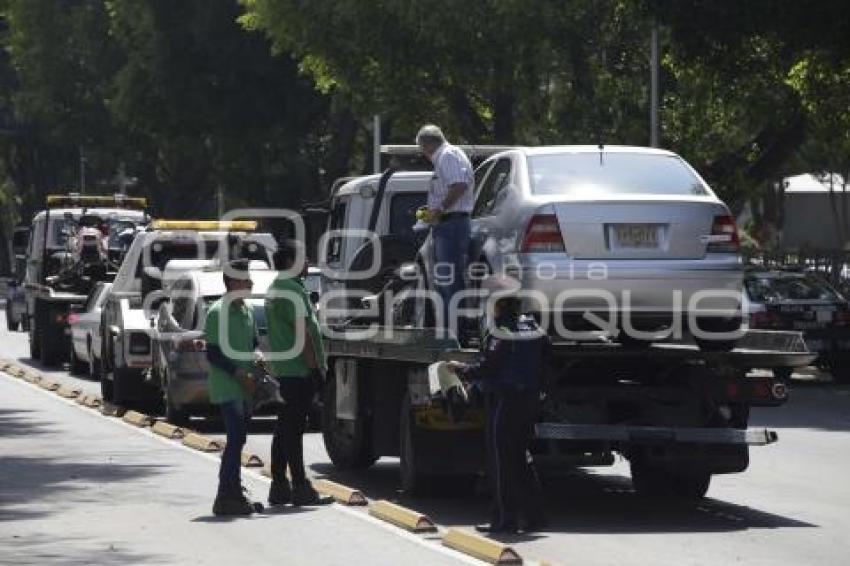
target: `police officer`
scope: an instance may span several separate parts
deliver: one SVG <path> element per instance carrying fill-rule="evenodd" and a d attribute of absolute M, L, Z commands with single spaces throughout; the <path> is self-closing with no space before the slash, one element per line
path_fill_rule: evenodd
<path fill-rule="evenodd" d="M 480 361 L 475 364 L 450 363 L 461 379 L 479 385 L 484 392 L 486 420 L 485 437 L 487 444 L 487 467 L 493 495 L 492 517 L 489 524 L 475 527 L 481 532 L 510 533 L 520 530 L 527 532 L 538 530 L 544 523 L 538 478 L 529 460 L 527 449 L 532 428 L 537 416 L 540 397 L 541 377 L 544 371 L 548 339 L 532 319 L 520 315 L 521 304 L 516 294 L 520 288 L 519 282 L 511 277 L 494 275 L 483 279 L 481 287 L 491 295 L 488 305 L 492 305 L 492 322 L 484 339 Z"/>

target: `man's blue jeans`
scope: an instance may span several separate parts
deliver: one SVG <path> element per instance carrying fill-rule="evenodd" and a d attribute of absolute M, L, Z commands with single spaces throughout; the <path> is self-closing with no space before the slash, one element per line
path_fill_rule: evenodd
<path fill-rule="evenodd" d="M 451 329 L 453 320 L 449 315 L 451 299 L 455 293 L 464 290 L 464 272 L 466 268 L 470 237 L 470 218 L 466 216 L 456 216 L 440 222 L 432 228 L 435 262 L 432 281 L 443 301 L 443 326 Z"/>
<path fill-rule="evenodd" d="M 219 493 L 234 493 L 241 491 L 241 479 L 240 475 L 242 450 L 246 441 L 247 434 L 248 418 L 244 402 L 240 401 L 230 401 L 219 405 L 226 432 L 226 445 L 222 455 L 219 474 Z"/>

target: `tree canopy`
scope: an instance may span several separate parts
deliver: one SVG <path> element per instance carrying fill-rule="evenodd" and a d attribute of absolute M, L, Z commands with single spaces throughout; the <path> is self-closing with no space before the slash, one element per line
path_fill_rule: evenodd
<path fill-rule="evenodd" d="M 649 36 L 653 25 L 659 26 L 661 50 L 661 145 L 686 157 L 734 208 L 763 197 L 785 175 L 808 171 L 850 173 L 850 9 L 840 0 L 477 0 L 471 2 L 387 0 L 0 0 L 0 174 L 0 201 L 10 214 L 2 215 L 0 229 L 39 206 L 47 190 L 78 189 L 84 171 L 87 191 L 113 191 L 121 174 L 134 181 L 129 192 L 150 195 L 159 215 L 214 215 L 218 190 L 225 194 L 226 205 L 292 206 L 322 200 L 335 177 L 368 170 L 371 114 L 381 114 L 384 141 L 409 144 L 421 122 L 438 122 L 453 140 L 470 143 L 535 144 L 595 143 L 645 145 L 649 142 Z"/>

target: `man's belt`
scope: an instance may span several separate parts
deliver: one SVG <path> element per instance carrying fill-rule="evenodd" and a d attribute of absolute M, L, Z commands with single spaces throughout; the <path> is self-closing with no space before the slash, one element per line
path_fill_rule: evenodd
<path fill-rule="evenodd" d="M 458 218 L 466 218 L 470 217 L 470 212 L 449 212 L 441 214 L 440 218 L 440 222 L 442 222 Z"/>

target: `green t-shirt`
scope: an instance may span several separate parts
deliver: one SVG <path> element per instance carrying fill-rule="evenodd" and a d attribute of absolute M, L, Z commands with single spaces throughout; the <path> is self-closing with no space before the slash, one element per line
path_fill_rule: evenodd
<path fill-rule="evenodd" d="M 294 329 L 295 317 L 304 318 L 306 327 L 320 366 L 326 370 L 326 361 L 320 329 L 315 312 L 300 278 L 295 278 L 279 276 L 270 287 L 265 302 L 265 309 L 268 331 L 269 352 L 267 356 L 273 372 L 277 377 L 304 377 L 308 375 L 309 369 L 300 350 L 295 352 L 296 340 Z"/>
<path fill-rule="evenodd" d="M 231 359 L 236 366 L 251 371 L 256 337 L 256 326 L 251 308 L 243 302 L 229 302 L 227 316 L 222 319 L 223 299 L 219 299 L 209 308 L 204 325 L 204 337 L 208 345 L 217 345 L 227 357 Z M 237 379 L 220 368 L 210 364 L 208 387 L 210 401 L 215 404 L 221 404 L 231 401 L 243 401 L 248 398 L 248 393 Z M 228 349 L 238 353 L 240 359 L 234 358 Z"/>

